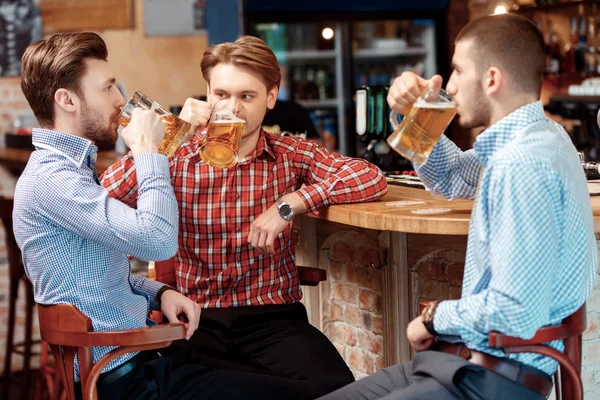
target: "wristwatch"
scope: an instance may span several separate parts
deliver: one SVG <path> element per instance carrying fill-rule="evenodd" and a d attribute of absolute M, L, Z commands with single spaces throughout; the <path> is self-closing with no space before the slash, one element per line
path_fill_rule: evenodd
<path fill-rule="evenodd" d="M 422 316 L 423 322 L 428 332 L 436 337 L 438 334 L 434 328 L 433 323 L 435 312 L 440 301 L 434 301 L 427 304 L 427 306 L 423 309 Z"/>
<path fill-rule="evenodd" d="M 284 201 L 280 199 L 279 198 L 276 202 L 278 210 L 279 215 L 288 222 L 292 220 L 295 214 L 292 208 L 289 204 Z"/>

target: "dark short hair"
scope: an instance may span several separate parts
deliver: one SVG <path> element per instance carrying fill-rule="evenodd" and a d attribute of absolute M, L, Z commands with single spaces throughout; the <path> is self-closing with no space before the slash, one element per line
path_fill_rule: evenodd
<path fill-rule="evenodd" d="M 475 46 L 475 63 L 484 68 L 495 66 L 510 76 L 511 82 L 524 92 L 540 95 L 545 65 L 545 44 L 541 33 L 534 23 L 528 19 L 515 14 L 504 14 L 500 15 L 491 15 L 476 19 L 466 25 L 459 33 L 454 44 L 470 39 Z"/>
<path fill-rule="evenodd" d="M 108 54 L 106 44 L 98 34 L 88 32 L 58 34 L 47 39 L 36 42 L 27 47 L 22 58 L 21 88 L 40 125 L 44 127 L 53 127 L 55 122 L 54 107 L 54 98 L 56 91 L 62 88 L 76 91 L 80 95 L 80 81 L 86 70 L 85 59 L 92 59 L 107 60 Z"/>

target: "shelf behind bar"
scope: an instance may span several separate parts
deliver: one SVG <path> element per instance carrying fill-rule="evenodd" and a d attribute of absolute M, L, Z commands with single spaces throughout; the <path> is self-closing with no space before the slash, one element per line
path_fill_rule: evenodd
<path fill-rule="evenodd" d="M 304 100 L 297 100 L 295 101 L 306 108 L 330 108 L 337 107 L 338 103 L 339 103 L 340 99 L 335 98 L 331 99 L 326 99 Z"/>

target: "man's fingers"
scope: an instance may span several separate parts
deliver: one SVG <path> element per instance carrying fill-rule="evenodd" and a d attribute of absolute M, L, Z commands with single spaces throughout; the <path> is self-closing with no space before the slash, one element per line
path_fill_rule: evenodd
<path fill-rule="evenodd" d="M 164 316 L 167 317 L 168 321 L 171 323 L 177 323 L 180 321 L 179 320 L 175 311 L 176 310 L 174 310 L 170 308 L 167 308 L 162 310 Z"/>
<path fill-rule="evenodd" d="M 261 232 L 260 237 L 257 244 L 258 248 L 263 254 L 267 252 L 266 243 L 268 237 L 267 233 L 263 232 Z"/>
<path fill-rule="evenodd" d="M 266 252 L 269 254 L 274 254 L 274 241 L 276 237 L 271 231 L 266 238 L 265 245 Z"/>
<path fill-rule="evenodd" d="M 433 89 L 439 89 L 442 87 L 443 79 L 440 75 L 434 75 L 429 81 L 429 87 L 431 87 Z"/>

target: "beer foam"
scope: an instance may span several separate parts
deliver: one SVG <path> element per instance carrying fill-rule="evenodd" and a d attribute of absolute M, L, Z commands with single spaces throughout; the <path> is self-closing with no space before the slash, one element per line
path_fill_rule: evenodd
<path fill-rule="evenodd" d="M 429 103 L 423 100 L 418 100 L 414 105 L 415 107 L 433 109 L 454 109 L 456 106 L 452 103 L 443 102 Z"/>
<path fill-rule="evenodd" d="M 234 117 L 237 119 L 228 120 L 224 120 L 210 121 L 210 123 L 217 124 L 236 124 L 245 123 L 245 120 Z"/>

